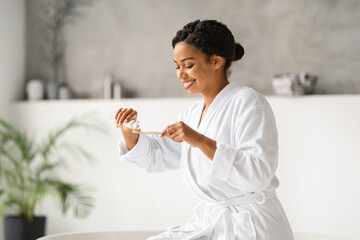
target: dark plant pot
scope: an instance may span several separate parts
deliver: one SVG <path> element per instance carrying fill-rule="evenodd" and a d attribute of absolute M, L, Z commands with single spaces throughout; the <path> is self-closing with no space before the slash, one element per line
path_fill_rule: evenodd
<path fill-rule="evenodd" d="M 28 220 L 21 218 L 18 216 L 7 216 L 4 220 L 5 240 L 36 240 L 36 239 L 45 235 L 45 226 L 46 218 L 44 217 L 35 217 L 34 216 L 33 221 L 29 222 Z"/>

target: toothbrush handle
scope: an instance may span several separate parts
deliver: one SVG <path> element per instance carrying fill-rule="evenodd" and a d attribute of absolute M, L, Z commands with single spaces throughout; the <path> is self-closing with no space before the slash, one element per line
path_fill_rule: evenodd
<path fill-rule="evenodd" d="M 136 131 L 131 131 L 134 133 L 147 134 L 160 135 L 163 133 L 159 132 L 151 132 L 153 131 L 148 132 Z"/>

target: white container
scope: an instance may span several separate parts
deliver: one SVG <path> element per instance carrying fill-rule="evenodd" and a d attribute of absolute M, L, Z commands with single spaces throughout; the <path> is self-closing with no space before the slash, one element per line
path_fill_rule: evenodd
<path fill-rule="evenodd" d="M 59 94 L 58 92 L 59 98 L 60 100 L 64 100 L 69 99 L 71 98 L 71 94 L 70 89 L 66 86 L 61 86 L 59 89 Z"/>
<path fill-rule="evenodd" d="M 35 100 L 40 100 L 44 98 L 44 85 L 43 81 L 36 79 L 31 79 L 33 80 L 29 80 L 26 86 L 26 89 L 27 99 L 32 101 Z"/>

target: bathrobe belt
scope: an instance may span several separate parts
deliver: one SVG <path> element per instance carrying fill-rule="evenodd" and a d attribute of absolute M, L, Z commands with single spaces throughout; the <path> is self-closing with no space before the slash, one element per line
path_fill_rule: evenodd
<path fill-rule="evenodd" d="M 215 210 L 222 209 L 237 205 L 252 203 L 264 204 L 268 198 L 269 199 L 270 199 L 276 196 L 276 191 L 271 191 L 269 192 L 253 193 L 233 198 L 226 200 L 215 202 L 207 202 L 207 206 L 212 210 Z"/>
<path fill-rule="evenodd" d="M 248 194 L 226 200 L 219 201 L 215 202 L 212 202 L 202 201 L 197 204 L 195 208 L 195 213 L 188 222 L 196 221 L 200 221 L 201 220 L 200 207 L 203 206 L 205 207 L 205 215 L 207 215 L 214 211 L 221 212 L 226 212 L 226 209 L 230 207 L 245 204 L 254 203 L 263 204 L 269 199 L 276 197 L 276 191 L 271 191 L 269 192 L 254 193 Z M 173 227 L 169 228 L 170 229 Z"/>

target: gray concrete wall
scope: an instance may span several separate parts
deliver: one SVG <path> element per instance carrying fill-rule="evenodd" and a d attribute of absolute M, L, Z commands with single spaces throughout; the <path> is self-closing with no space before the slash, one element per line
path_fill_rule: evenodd
<path fill-rule="evenodd" d="M 81 15 L 65 27 L 66 51 L 66 78 L 68 83 L 78 96 L 101 97 L 102 85 L 105 75 L 111 73 L 116 80 L 122 81 L 123 87 L 135 93 L 137 97 L 178 97 L 187 95 L 176 77 L 171 41 L 177 30 L 190 21 L 198 19 L 216 19 L 228 25 L 235 37 L 245 48 L 245 56 L 241 61 L 233 64 L 230 80 L 239 80 L 267 95 L 273 94 L 271 83 L 273 76 L 278 73 L 306 71 L 319 75 L 319 81 L 316 94 L 349 94 L 360 93 L 360 67 L 360 0 L 320 0 L 316 1 L 306 0 L 252 0 L 228 0 L 224 1 L 212 0 L 184 0 L 180 1 L 162 0 L 96 0 L 92 5 L 79 9 Z M 41 0 L 27 0 L 27 78 L 42 78 L 46 80 L 51 78 L 47 66 L 41 58 L 42 43 L 41 38 L 41 31 L 38 26 L 41 21 Z"/>

